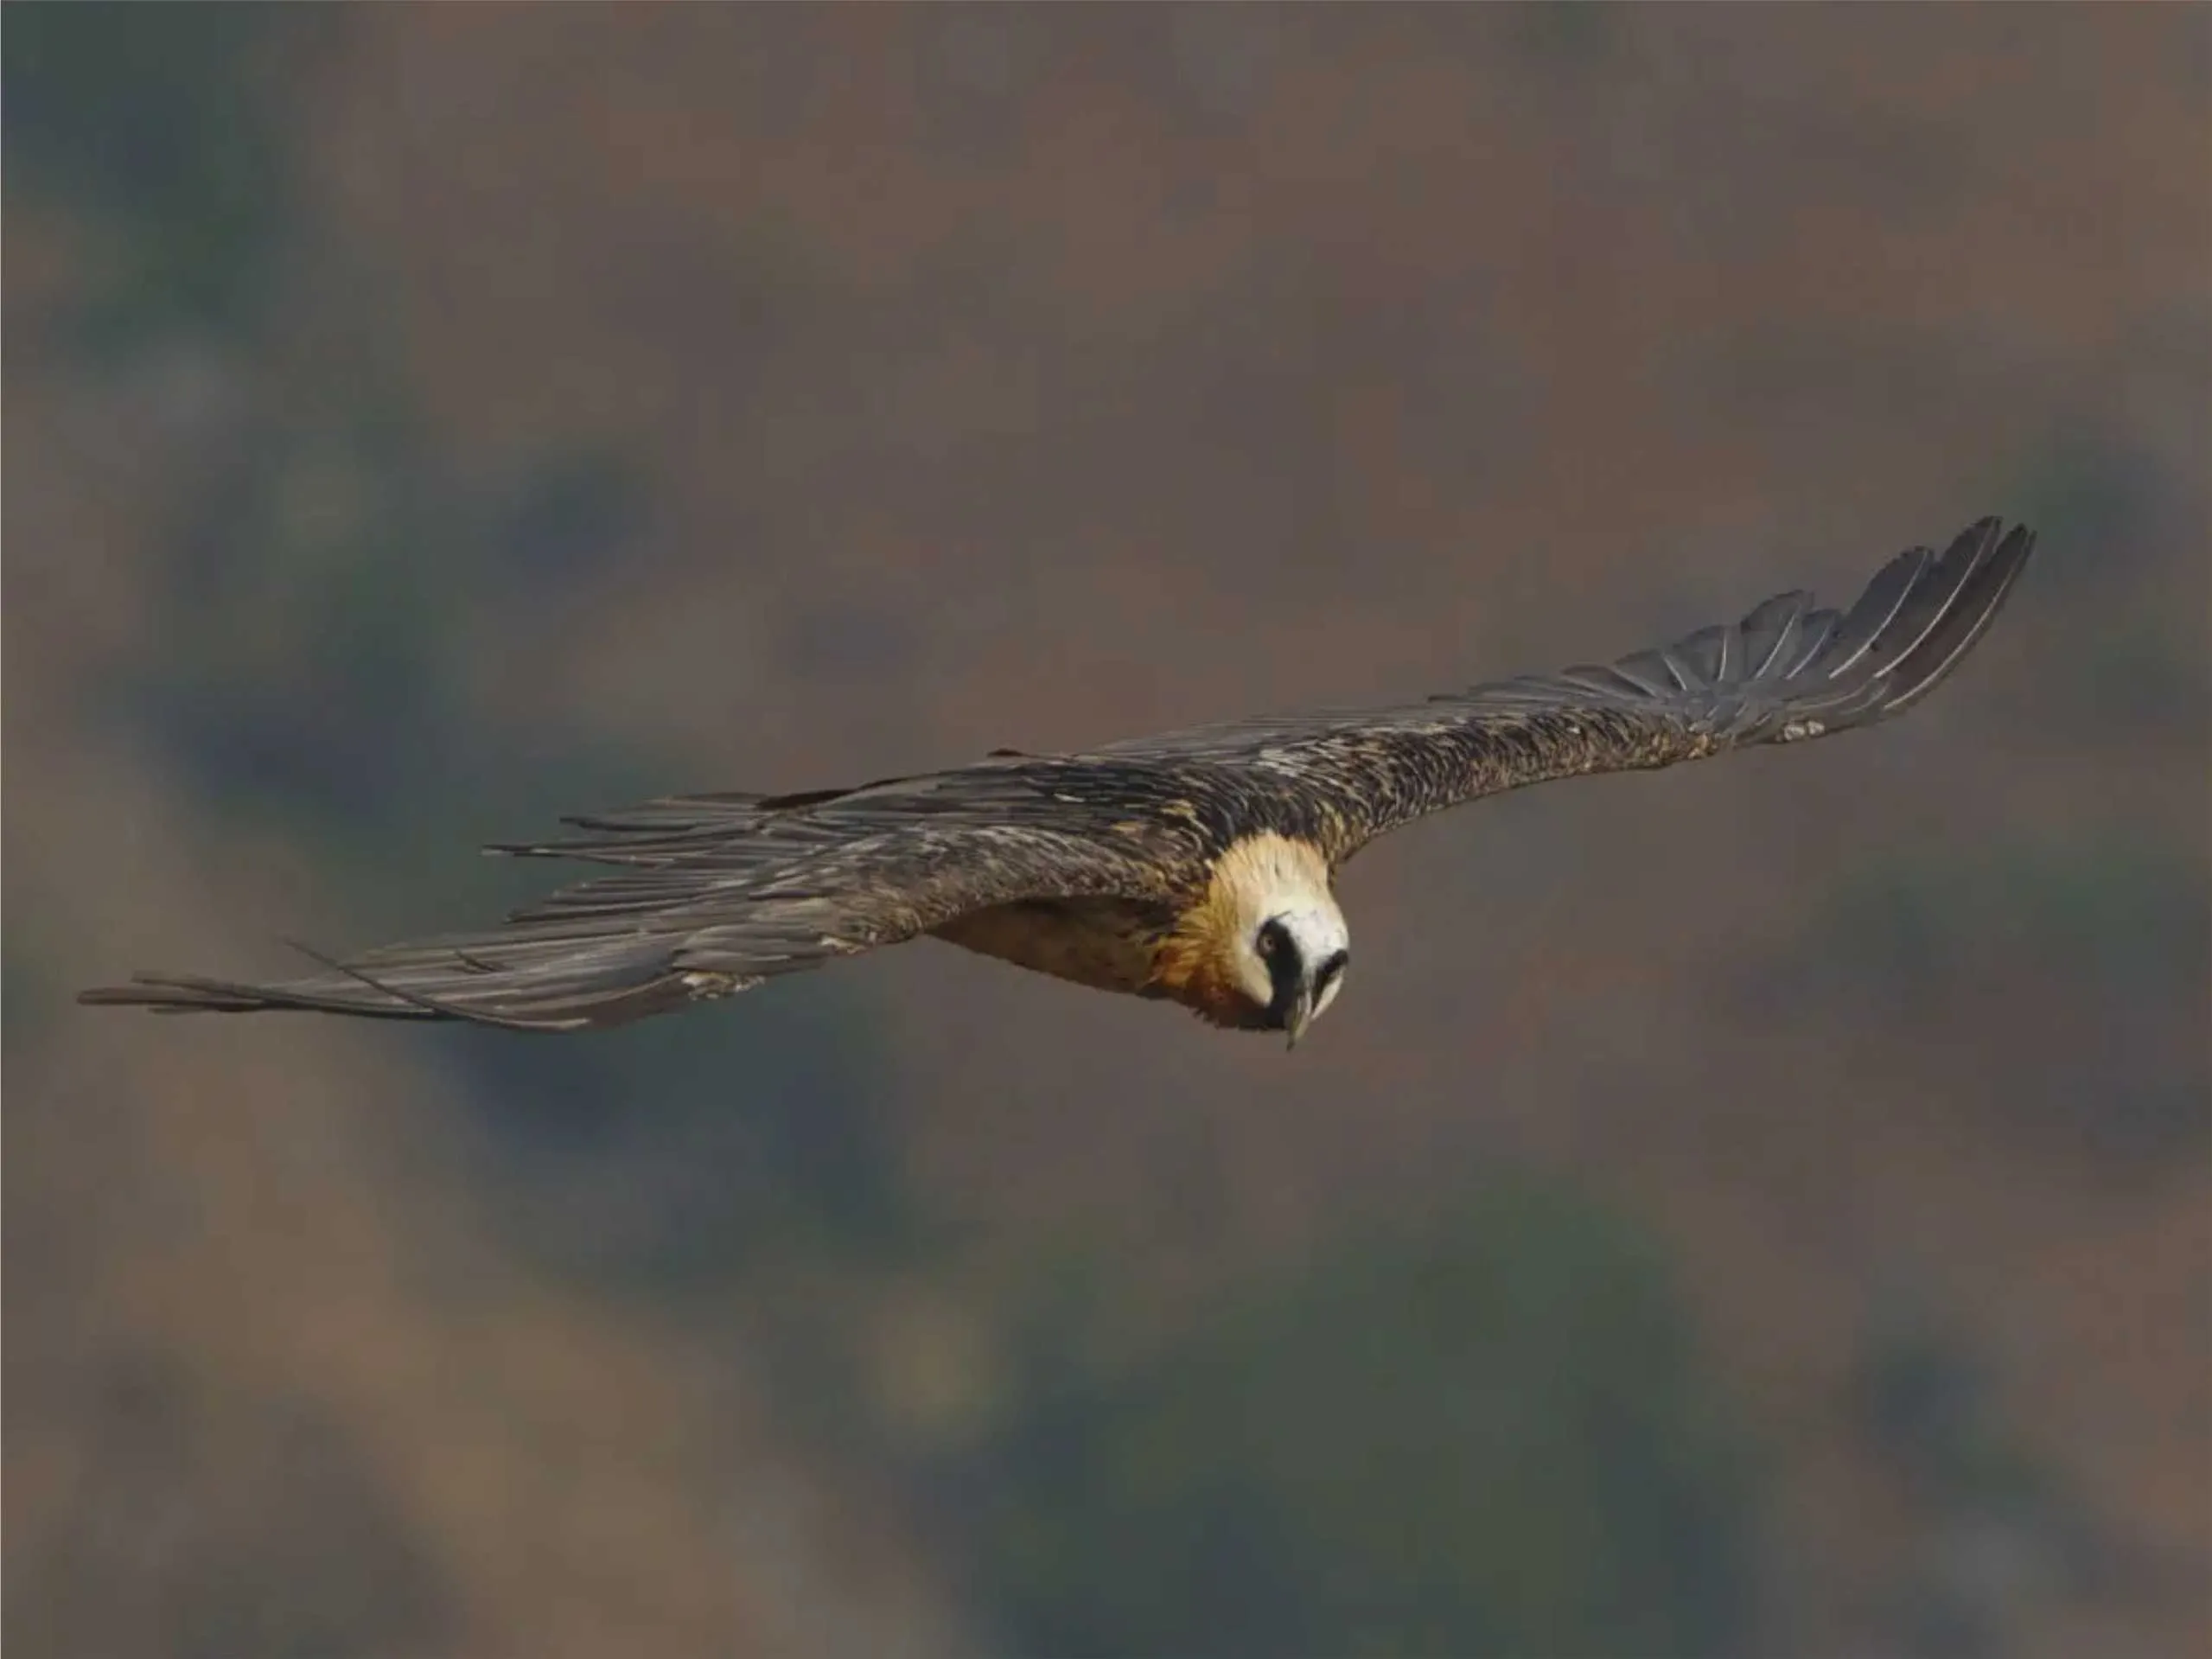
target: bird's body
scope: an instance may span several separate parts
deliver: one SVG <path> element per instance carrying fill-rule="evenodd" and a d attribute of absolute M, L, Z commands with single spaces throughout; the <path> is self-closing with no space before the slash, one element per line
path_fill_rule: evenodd
<path fill-rule="evenodd" d="M 1220 1026 L 1299 1033 L 1342 988 L 1349 940 L 1331 884 L 1340 866 L 1375 836 L 1418 816 L 1479 796 L 1564 776 L 1665 766 L 1752 743 L 1792 742 L 1871 723 L 1908 708 L 1950 673 L 1994 616 L 2033 546 L 2030 534 L 1983 520 L 1938 557 L 1917 548 L 1885 565 L 1848 615 L 1816 608 L 1804 593 L 1778 595 L 1743 619 L 1602 667 L 1501 681 L 1399 708 L 1260 718 L 1140 739 L 1075 756 L 995 755 L 968 768 L 804 794 L 675 796 L 618 813 L 569 820 L 583 834 L 497 851 L 596 862 L 615 871 L 555 893 L 493 929 L 373 951 L 310 979 L 266 986 L 166 975 L 83 993 L 86 1002 L 142 1004 L 169 1011 L 301 1009 L 385 1018 L 451 1018 L 539 1031 L 599 1028 L 747 990 L 770 978 L 926 935 L 1088 987 L 1176 1001 Z"/>
<path fill-rule="evenodd" d="M 1170 904 L 1128 899 L 1091 897 L 1071 899 L 1024 899 L 971 913 L 931 929 L 932 937 L 1092 989 L 1141 995 L 1152 980 L 1152 967 L 1161 946 L 1174 928 L 1175 913 Z"/>

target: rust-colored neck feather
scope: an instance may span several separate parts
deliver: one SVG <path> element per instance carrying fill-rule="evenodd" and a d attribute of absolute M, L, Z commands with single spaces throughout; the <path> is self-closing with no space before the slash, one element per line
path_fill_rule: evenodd
<path fill-rule="evenodd" d="M 1261 922 L 1285 908 L 1314 903 L 1333 905 L 1328 862 L 1314 846 L 1270 832 L 1239 839 L 1216 858 L 1208 887 L 1197 903 L 1182 914 L 1154 954 L 1150 989 L 1184 1005 L 1218 1026 L 1262 1029 L 1266 1017 L 1266 999 L 1249 986 L 1246 960 Z"/>

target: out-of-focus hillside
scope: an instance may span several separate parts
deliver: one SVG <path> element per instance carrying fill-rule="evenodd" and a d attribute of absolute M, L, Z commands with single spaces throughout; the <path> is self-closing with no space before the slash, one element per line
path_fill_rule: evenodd
<path fill-rule="evenodd" d="M 2212 347 L 2212 36 L 2189 8 L 10 8 L 5 29 L 7 1632 L 26 1654 L 1343 1654 L 2166 1655 L 2212 1642 L 2208 1015 L 2206 438 Z M 71 991 L 138 967 L 281 973 L 287 935 L 337 947 L 491 916 L 539 875 L 475 860 L 473 845 L 664 788 L 813 786 L 1282 706 L 1390 699 L 1633 648 L 1804 584 L 1845 599 L 1883 558 L 1989 511 L 2032 520 L 2043 546 L 2001 624 L 1942 694 L 1878 735 L 1512 797 L 1406 830 L 1347 872 L 1358 972 L 1297 1054 L 924 945 L 637 1031 L 568 1043 L 310 1021 L 158 1022 L 77 1009 Z"/>

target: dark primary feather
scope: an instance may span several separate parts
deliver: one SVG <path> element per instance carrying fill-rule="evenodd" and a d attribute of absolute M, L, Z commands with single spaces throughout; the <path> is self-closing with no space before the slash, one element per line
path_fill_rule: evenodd
<path fill-rule="evenodd" d="M 1271 717 L 1130 741 L 1087 755 L 1036 756 L 1006 752 L 953 771 L 789 795 L 722 793 L 673 797 L 564 820 L 582 834 L 493 850 L 600 862 L 616 872 L 557 891 L 489 929 L 386 948 L 277 986 L 159 974 L 83 993 L 80 1001 L 146 1005 L 165 1011 L 303 1009 L 393 1018 L 456 1018 L 526 1030 L 561 1030 L 623 1023 L 922 934 L 974 911 L 1020 901 L 1096 896 L 1187 904 L 1203 889 L 1213 857 L 1238 837 L 1265 829 L 1310 839 L 1339 862 L 1384 830 L 1466 800 L 1565 775 L 1664 766 L 1752 743 L 1793 742 L 1870 724 L 1909 708 L 1949 673 L 1994 618 L 2032 549 L 2032 534 L 1987 518 L 1960 534 L 1941 557 L 1916 548 L 1886 565 L 1848 612 L 1818 608 L 1805 593 L 1777 595 L 1740 620 L 1603 665 L 1496 682 L 1401 708 Z"/>

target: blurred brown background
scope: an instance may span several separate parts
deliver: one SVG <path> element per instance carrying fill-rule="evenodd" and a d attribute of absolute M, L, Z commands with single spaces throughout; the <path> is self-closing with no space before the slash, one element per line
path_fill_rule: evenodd
<path fill-rule="evenodd" d="M 2206 418 L 2212 359 L 2212 16 L 2202 8 L 139 8 L 10 6 L 6 16 L 6 1622 L 31 1656 L 1131 1655 L 2169 1656 L 2212 1643 L 2212 1184 L 2207 1164 Z M 1348 872 L 1359 971 L 1298 1054 L 926 946 L 630 1033 L 574 1043 L 296 1021 L 163 1023 L 76 1009 L 73 990 L 140 966 L 282 974 L 288 935 L 336 948 L 489 916 L 547 873 L 480 863 L 473 845 L 664 789 L 809 787 L 1284 706 L 1388 699 L 1623 651 L 1807 584 L 1845 599 L 1883 558 L 1992 511 L 2034 520 L 2043 551 L 1977 659 L 1913 718 L 1852 741 L 1513 797 L 1406 832 Z"/>

